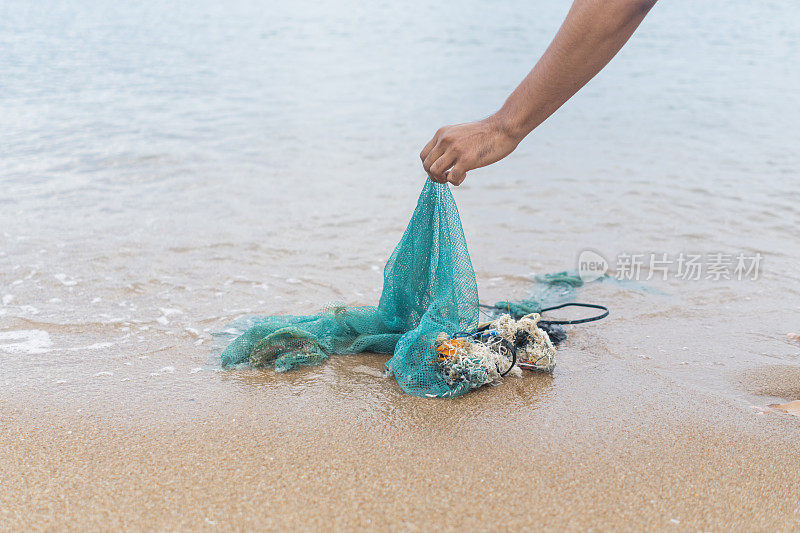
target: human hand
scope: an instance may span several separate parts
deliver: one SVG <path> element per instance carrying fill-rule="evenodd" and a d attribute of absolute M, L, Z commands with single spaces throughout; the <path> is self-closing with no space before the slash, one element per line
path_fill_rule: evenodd
<path fill-rule="evenodd" d="M 459 186 L 464 180 L 468 171 L 492 164 L 507 156 L 516 148 L 520 141 L 508 133 L 498 118 L 494 115 L 480 121 L 443 127 L 439 129 L 431 140 L 423 149 L 420 155 L 424 168 L 431 180 L 440 183 L 449 182 Z"/>

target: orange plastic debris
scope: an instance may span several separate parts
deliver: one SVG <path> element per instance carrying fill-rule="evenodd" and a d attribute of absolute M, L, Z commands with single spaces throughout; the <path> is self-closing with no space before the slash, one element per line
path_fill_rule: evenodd
<path fill-rule="evenodd" d="M 450 339 L 439 344 L 436 349 L 439 354 L 439 359 L 442 360 L 455 356 L 458 350 L 463 348 L 467 342 L 467 338 L 458 338 L 454 339 Z"/>

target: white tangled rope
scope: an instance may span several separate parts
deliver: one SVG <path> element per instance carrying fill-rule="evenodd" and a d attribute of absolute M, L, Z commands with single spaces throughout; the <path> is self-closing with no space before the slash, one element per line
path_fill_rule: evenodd
<path fill-rule="evenodd" d="M 504 339 L 515 345 L 518 363 L 530 365 L 535 371 L 550 372 L 555 368 L 556 349 L 545 331 L 538 327 L 538 323 L 541 317 L 537 312 L 515 320 L 506 313 L 491 323 L 491 327 L 497 330 Z"/>
<path fill-rule="evenodd" d="M 512 362 L 508 355 L 502 352 L 500 343 L 490 344 L 463 337 L 451 339 L 443 332 L 437 337 L 436 346 L 441 368 L 445 378 L 451 384 L 462 381 L 468 381 L 473 389 L 486 384 L 496 384 L 502 381 L 502 375 L 506 373 L 519 377 L 522 373 L 519 366 L 510 369 Z M 516 348 L 517 362 L 525 364 L 532 370 L 550 372 L 554 369 L 556 350 L 546 332 L 537 326 L 541 315 L 533 314 L 524 317 L 517 321 L 505 314 L 489 324 L 489 330 L 497 330 L 497 334 Z"/>

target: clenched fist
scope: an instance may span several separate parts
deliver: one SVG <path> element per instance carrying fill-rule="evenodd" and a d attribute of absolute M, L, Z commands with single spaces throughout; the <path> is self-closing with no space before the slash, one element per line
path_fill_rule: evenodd
<path fill-rule="evenodd" d="M 517 146 L 521 139 L 515 139 L 501 127 L 501 122 L 494 115 L 481 121 L 441 127 L 420 153 L 424 168 L 431 180 L 440 183 L 449 182 L 459 186 L 464 180 L 468 171 L 495 163 L 510 154 Z"/>

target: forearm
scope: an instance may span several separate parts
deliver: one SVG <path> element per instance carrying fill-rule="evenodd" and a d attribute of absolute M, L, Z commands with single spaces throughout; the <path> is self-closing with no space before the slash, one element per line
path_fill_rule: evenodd
<path fill-rule="evenodd" d="M 628 40 L 656 0 L 575 0 L 565 20 L 549 47 L 525 79 L 513 92 L 499 111 L 483 120 L 440 128 L 420 153 L 424 169 L 432 180 L 442 183 L 448 181 L 456 185 L 463 183 L 468 171 L 495 163 L 512 152 L 522 139 L 554 112 L 604 67 Z"/>
<path fill-rule="evenodd" d="M 627 41 L 655 3 L 655 0 L 575 0 L 564 22 L 546 51 L 528 75 L 509 97 L 503 106 L 493 117 L 506 134 L 519 142 L 570 98 L 605 66 Z"/>

